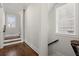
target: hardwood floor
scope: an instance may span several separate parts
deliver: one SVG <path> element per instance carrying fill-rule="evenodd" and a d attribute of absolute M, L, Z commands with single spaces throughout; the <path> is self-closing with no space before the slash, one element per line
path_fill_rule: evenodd
<path fill-rule="evenodd" d="M 38 54 L 25 43 L 23 42 L 24 43 L 20 43 L 12 45 L 7 46 L 1 49 L 0 50 L 0 56 L 38 56 Z"/>

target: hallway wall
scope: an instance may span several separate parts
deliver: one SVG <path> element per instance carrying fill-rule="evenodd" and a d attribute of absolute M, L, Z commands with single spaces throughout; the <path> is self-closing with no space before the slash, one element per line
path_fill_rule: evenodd
<path fill-rule="evenodd" d="M 0 48 L 4 47 L 3 46 L 3 31 L 5 19 L 5 18 L 4 14 L 5 16 L 3 8 L 0 7 Z"/>
<path fill-rule="evenodd" d="M 44 56 L 45 54 L 45 56 L 48 55 L 48 6 L 47 5 L 49 4 L 43 4 L 45 3 L 41 4 L 33 4 L 29 5 L 27 9 L 26 8 L 25 17 L 25 42 L 34 50 L 40 55 Z"/>
<path fill-rule="evenodd" d="M 27 9 L 25 13 L 25 42 L 28 43 L 31 47 L 32 45 L 32 48 L 38 52 L 39 46 L 39 35 L 41 24 L 41 8 L 40 4 L 32 4 L 34 5 L 30 5 Z"/>

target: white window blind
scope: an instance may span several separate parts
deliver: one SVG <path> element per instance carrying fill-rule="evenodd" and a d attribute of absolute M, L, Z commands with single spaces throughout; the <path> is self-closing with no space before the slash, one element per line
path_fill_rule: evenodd
<path fill-rule="evenodd" d="M 75 4 L 73 3 L 68 3 L 70 4 L 66 4 L 56 8 L 56 33 L 65 34 L 72 34 L 72 35 L 76 34 L 75 29 L 76 29 L 75 26 L 76 28 L 75 21 Z"/>

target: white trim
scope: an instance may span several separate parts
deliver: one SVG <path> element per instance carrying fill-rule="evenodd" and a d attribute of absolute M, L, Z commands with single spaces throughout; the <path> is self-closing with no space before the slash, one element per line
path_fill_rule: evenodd
<path fill-rule="evenodd" d="M 22 9 L 19 13 L 21 18 L 20 20 L 21 22 L 20 21 L 21 27 L 21 29 L 20 27 L 21 31 L 21 38 L 24 39 L 23 36 L 23 11 Z"/>
<path fill-rule="evenodd" d="M 6 46 L 19 43 L 23 42 L 24 41 L 19 41 L 17 42 L 12 42 L 14 43 L 10 42 L 12 43 L 3 44 L 3 46 Z"/>
<path fill-rule="evenodd" d="M 78 35 L 74 35 L 62 34 L 57 33 L 54 35 L 59 36 L 69 37 L 72 38 L 79 39 L 79 36 Z"/>
<path fill-rule="evenodd" d="M 19 34 L 12 34 L 6 35 L 4 34 L 5 37 L 12 36 L 19 36 Z"/>
<path fill-rule="evenodd" d="M 39 53 L 38 49 L 28 42 L 25 41 L 25 43 L 31 47 L 35 52 L 39 54 Z"/>
<path fill-rule="evenodd" d="M 13 41 L 17 40 L 21 40 L 21 38 L 15 38 L 17 39 L 5 40 L 3 41 L 5 42 Z"/>

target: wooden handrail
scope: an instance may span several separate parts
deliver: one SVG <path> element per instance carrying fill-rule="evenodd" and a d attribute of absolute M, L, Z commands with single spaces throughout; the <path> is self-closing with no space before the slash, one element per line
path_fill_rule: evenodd
<path fill-rule="evenodd" d="M 7 31 L 6 30 L 6 25 L 4 25 L 3 32 Z"/>
<path fill-rule="evenodd" d="M 48 44 L 48 46 L 55 43 L 59 41 L 58 39 Z"/>

